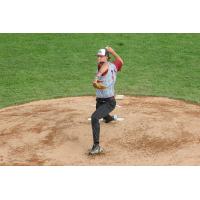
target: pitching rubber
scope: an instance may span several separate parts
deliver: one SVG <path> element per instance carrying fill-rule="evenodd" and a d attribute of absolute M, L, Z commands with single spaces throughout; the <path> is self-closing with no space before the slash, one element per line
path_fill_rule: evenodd
<path fill-rule="evenodd" d="M 124 95 L 116 95 L 115 98 L 116 100 L 120 100 L 124 99 Z"/>

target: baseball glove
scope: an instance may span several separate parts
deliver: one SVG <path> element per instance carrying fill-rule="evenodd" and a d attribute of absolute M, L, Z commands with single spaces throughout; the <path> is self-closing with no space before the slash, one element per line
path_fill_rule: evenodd
<path fill-rule="evenodd" d="M 106 89 L 106 85 L 105 87 L 100 81 L 94 81 L 93 83 L 93 87 L 97 89 L 104 90 L 102 89 Z"/>

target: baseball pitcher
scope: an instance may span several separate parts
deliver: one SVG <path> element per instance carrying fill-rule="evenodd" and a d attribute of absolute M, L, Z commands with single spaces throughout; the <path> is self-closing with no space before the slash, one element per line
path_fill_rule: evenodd
<path fill-rule="evenodd" d="M 97 61 L 98 67 L 95 78 L 93 82 L 93 86 L 95 87 L 96 91 L 96 111 L 92 114 L 91 119 L 92 130 L 93 136 L 93 145 L 89 153 L 91 155 L 93 155 L 98 154 L 103 152 L 103 148 L 99 145 L 100 129 L 100 125 L 99 121 L 102 117 L 103 118 L 105 123 L 108 123 L 116 119 L 115 118 L 115 117 L 110 115 L 109 113 L 113 111 L 116 107 L 115 92 L 114 88 L 116 80 L 117 74 L 121 69 L 123 64 L 123 60 L 111 47 L 107 47 L 99 50 L 97 54 Z M 110 54 L 115 58 L 113 62 L 110 62 Z"/>

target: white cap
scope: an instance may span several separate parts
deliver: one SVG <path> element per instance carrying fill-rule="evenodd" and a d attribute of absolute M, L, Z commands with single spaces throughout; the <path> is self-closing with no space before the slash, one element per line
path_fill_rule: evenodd
<path fill-rule="evenodd" d="M 97 55 L 102 56 L 109 56 L 109 54 L 106 49 L 100 49 L 97 53 Z"/>

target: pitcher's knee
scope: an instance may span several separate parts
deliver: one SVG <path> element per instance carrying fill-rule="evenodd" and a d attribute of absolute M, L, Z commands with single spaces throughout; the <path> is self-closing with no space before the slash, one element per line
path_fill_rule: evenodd
<path fill-rule="evenodd" d="M 98 122 L 99 119 L 93 114 L 92 114 L 91 118 L 91 122 L 94 123 Z"/>

